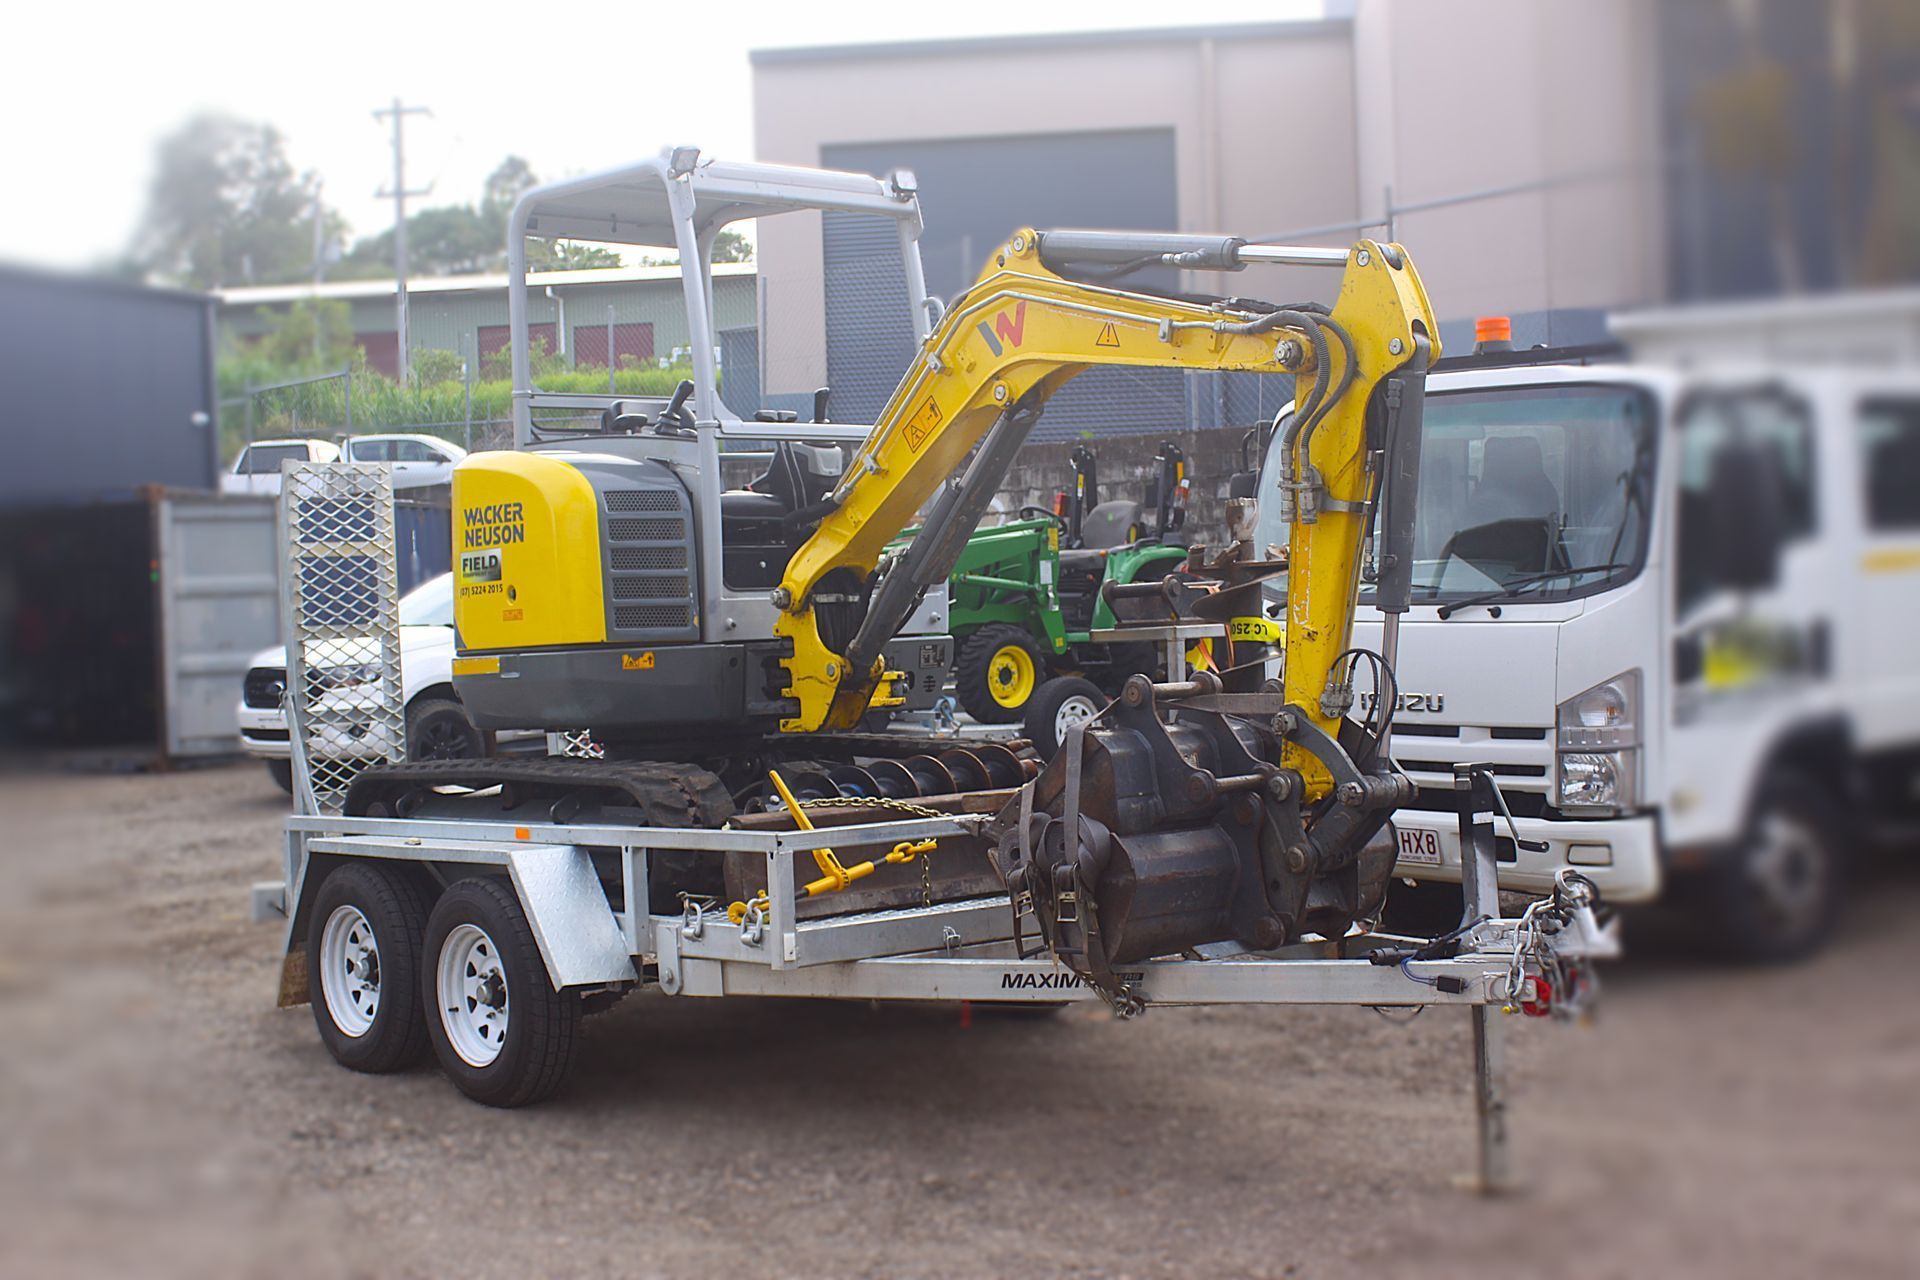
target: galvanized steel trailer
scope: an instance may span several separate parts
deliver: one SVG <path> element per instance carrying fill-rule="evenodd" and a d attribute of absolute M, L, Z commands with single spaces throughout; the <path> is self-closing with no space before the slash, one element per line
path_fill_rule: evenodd
<path fill-rule="evenodd" d="M 387 1071 L 421 1056 L 429 1039 L 453 1082 L 480 1101 L 513 1106 L 545 1096 L 564 1073 L 580 1012 L 650 985 L 673 997 L 767 996 L 1053 1005 L 1107 998 L 1119 1016 L 1180 1004 L 1315 1004 L 1407 1009 L 1462 1005 L 1471 1012 L 1480 1184 L 1491 1190 L 1507 1180 L 1501 1011 L 1568 1009 L 1590 988 L 1589 963 L 1618 954 L 1613 932 L 1596 924 L 1587 888 L 1572 878 L 1519 919 L 1499 918 L 1489 774 L 1460 771 L 1462 845 L 1476 852 L 1476 873 L 1466 879 L 1468 927 L 1440 945 L 1361 932 L 1258 953 L 1228 943 L 1125 967 L 1126 1002 L 1116 1001 L 1047 953 L 1020 955 L 1007 894 L 803 919 L 795 864 L 824 846 L 847 855 L 945 839 L 978 840 L 993 818 L 983 813 L 941 813 L 804 830 L 687 827 L 545 820 L 343 815 L 337 809 L 353 773 L 398 754 L 398 661 L 389 477 L 364 463 L 289 466 L 284 507 L 290 671 L 306 673 L 289 691 L 298 811 L 285 822 L 283 878 L 253 886 L 255 918 L 283 921 L 281 1005 L 312 1002 L 323 1041 L 346 1066 Z M 649 904 L 649 860 L 670 852 L 675 857 L 763 857 L 768 892 L 732 916 L 720 901 L 687 900 L 670 913 Z M 533 1052 L 538 1063 L 514 1082 L 498 1079 L 501 1062 Z"/>

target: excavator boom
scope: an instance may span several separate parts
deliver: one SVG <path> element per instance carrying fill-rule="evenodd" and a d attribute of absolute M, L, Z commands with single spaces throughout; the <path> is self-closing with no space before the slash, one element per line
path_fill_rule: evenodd
<path fill-rule="evenodd" d="M 1286 694 L 1331 735 L 1342 716 L 1331 702 L 1321 710 L 1328 673 L 1348 644 L 1363 542 L 1379 486 L 1377 441 L 1369 445 L 1366 416 L 1375 391 L 1397 370 L 1437 354 L 1433 315 L 1416 271 L 1399 246 L 1362 241 L 1343 254 L 1307 250 L 1311 261 L 1344 268 L 1333 308 L 1275 308 L 1234 298 L 1210 303 L 1141 293 L 1065 278 L 1059 269 L 1155 264 L 1231 270 L 1262 259 L 1261 248 L 1230 239 L 1020 230 L 1010 238 L 927 338 L 832 495 L 813 533 L 791 558 L 775 600 L 783 611 L 774 628 L 793 645 L 786 694 L 799 709 L 780 726 L 789 733 L 853 726 L 872 701 L 887 703 L 879 647 L 907 615 L 921 589 L 944 578 L 1048 400 L 1073 376 L 1095 366 L 1297 375 L 1315 391 L 1301 395 L 1292 484 L 1291 581 L 1286 646 Z M 871 582 L 866 612 L 856 632 L 829 637 L 816 604 L 823 582 Z M 914 542 L 871 579 L 889 540 L 931 499 L 934 503 Z M 1311 778 L 1318 765 L 1298 760 Z"/>

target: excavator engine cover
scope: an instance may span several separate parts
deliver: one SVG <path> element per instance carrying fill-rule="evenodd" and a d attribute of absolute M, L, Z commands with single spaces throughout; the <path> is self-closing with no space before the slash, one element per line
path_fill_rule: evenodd
<path fill-rule="evenodd" d="M 1205 674 L 1191 682 L 1162 686 L 1136 675 L 1098 724 L 1077 729 L 1047 767 L 995 819 L 996 862 L 1007 883 L 1022 947 L 1035 924 L 1046 949 L 1104 991 L 1117 986 L 1111 967 L 1225 942 L 1266 951 L 1296 942 L 1307 932 L 1335 939 L 1379 909 L 1394 860 L 1394 837 L 1386 816 L 1408 785 L 1389 772 L 1359 773 L 1345 744 L 1324 744 L 1339 777 L 1355 785 L 1312 805 L 1303 804 L 1300 775 L 1279 766 L 1285 710 L 1275 693 L 1229 694 Z M 1365 744 L 1343 732 L 1360 756 Z"/>

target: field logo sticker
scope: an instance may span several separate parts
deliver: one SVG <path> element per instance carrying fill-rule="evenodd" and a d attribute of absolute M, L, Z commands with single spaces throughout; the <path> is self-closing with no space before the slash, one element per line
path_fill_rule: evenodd
<path fill-rule="evenodd" d="M 930 396 L 923 405 L 906 424 L 905 437 L 910 451 L 917 453 L 930 435 L 938 428 L 943 419 L 942 412 L 934 399 Z"/>
<path fill-rule="evenodd" d="M 502 554 L 498 549 L 474 552 L 464 552 L 459 556 L 461 581 L 471 583 L 485 583 L 500 582 L 502 575 Z"/>
<path fill-rule="evenodd" d="M 991 328 L 983 321 L 976 326 L 983 339 L 996 357 L 1003 355 L 1007 346 L 1019 348 L 1023 342 L 1026 302 L 1022 299 L 1011 314 L 1003 311 L 994 317 Z"/>

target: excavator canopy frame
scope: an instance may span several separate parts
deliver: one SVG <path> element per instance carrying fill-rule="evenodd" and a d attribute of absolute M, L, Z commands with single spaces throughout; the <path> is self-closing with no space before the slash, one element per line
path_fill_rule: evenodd
<path fill-rule="evenodd" d="M 904 266 L 904 283 L 918 339 L 931 332 L 935 306 L 928 301 L 918 243 L 923 223 L 912 173 L 900 170 L 883 179 L 864 174 L 702 158 L 698 147 L 679 146 L 639 162 L 529 189 L 517 201 L 509 222 L 507 245 L 515 448 L 534 443 L 534 408 L 601 409 L 620 396 L 539 392 L 531 378 L 527 237 L 664 248 L 678 253 L 694 373 L 693 411 L 699 421 L 719 423 L 724 434 L 738 434 L 741 420 L 719 399 L 711 253 L 718 234 L 731 223 L 790 213 L 836 211 L 881 216 L 894 221 Z M 809 432 L 791 425 L 752 424 L 753 439 L 819 437 L 826 443 L 860 439 L 864 431 Z"/>

